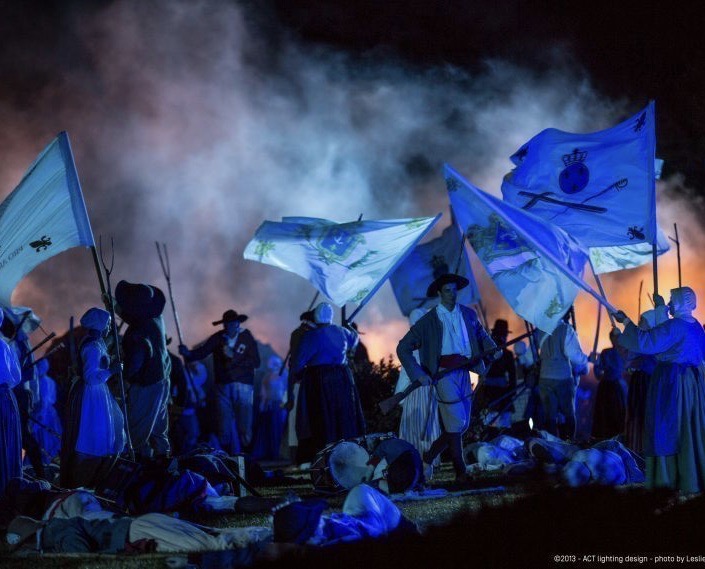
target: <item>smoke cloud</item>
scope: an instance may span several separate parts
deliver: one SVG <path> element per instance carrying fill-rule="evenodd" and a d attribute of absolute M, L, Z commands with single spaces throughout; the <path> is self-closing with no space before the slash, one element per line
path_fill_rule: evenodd
<path fill-rule="evenodd" d="M 452 67 L 416 67 L 377 53 L 356 56 L 300 42 L 276 24 L 251 17 L 244 8 L 230 3 L 178 1 L 157 3 L 124 1 L 90 13 L 75 13 L 63 23 L 76 48 L 53 58 L 48 80 L 21 103 L 4 96 L 0 114 L 5 127 L 0 135 L 5 153 L 0 159 L 0 192 L 8 195 L 36 154 L 62 129 L 69 132 L 94 234 L 115 239 L 115 269 L 112 279 L 152 283 L 166 289 L 153 242 L 168 243 L 173 286 L 186 343 L 193 344 L 213 331 L 211 324 L 229 307 L 251 316 L 247 324 L 257 338 L 286 354 L 289 334 L 314 295 L 313 288 L 298 276 L 242 259 L 242 252 L 262 220 L 292 215 L 323 217 L 338 221 L 423 216 L 445 212 L 434 236 L 450 223 L 441 166 L 447 161 L 478 186 L 498 196 L 502 177 L 511 167 L 508 157 L 532 135 L 549 126 L 575 131 L 592 131 L 608 127 L 636 110 L 628 101 L 608 100 L 593 89 L 589 79 L 564 52 L 547 53 L 552 70 L 538 72 L 490 59 L 474 74 Z M 42 265 L 19 285 L 12 302 L 33 307 L 44 320 L 46 329 L 65 330 L 70 315 L 78 316 L 101 300 L 89 252 L 74 249 Z M 387 356 L 408 327 L 387 284 L 357 318 L 373 359 Z M 661 216 L 665 227 L 678 218 L 684 251 L 684 282 L 694 282 L 697 266 L 691 260 L 704 235 L 687 208 L 668 192 L 677 180 L 661 183 Z M 611 302 L 635 315 L 639 279 L 650 283 L 650 267 L 603 279 Z M 477 263 L 473 263 L 491 318 L 508 317 L 516 332 L 520 325 Z M 587 297 L 578 300 L 578 323 L 590 344 L 592 332 L 580 323 L 595 320 L 595 302 Z M 674 255 L 662 263 L 662 291 L 673 285 Z M 25 55 L 26 65 L 46 66 L 41 52 Z M 174 330 L 170 313 L 166 325 Z"/>

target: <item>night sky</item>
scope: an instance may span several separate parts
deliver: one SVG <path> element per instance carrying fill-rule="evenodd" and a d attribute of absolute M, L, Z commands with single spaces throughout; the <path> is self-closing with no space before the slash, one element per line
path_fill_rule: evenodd
<path fill-rule="evenodd" d="M 543 127 L 586 132 L 609 127 L 656 99 L 658 156 L 665 160 L 660 223 L 667 227 L 677 218 L 693 251 L 705 240 L 699 222 L 705 178 L 705 70 L 701 34 L 704 10 L 698 2 L 663 3 L 514 1 L 498 2 L 371 1 L 111 2 L 96 1 L 0 2 L 0 145 L 0 196 L 8 195 L 32 160 L 60 129 L 69 131 L 94 233 L 116 237 L 116 277 L 163 285 L 153 241 L 168 242 L 182 320 L 191 326 L 186 341 L 193 343 L 209 332 L 209 323 L 229 307 L 251 314 L 251 330 L 281 351 L 313 291 L 297 276 L 242 260 L 242 249 L 262 221 L 288 215 L 312 215 L 346 222 L 362 213 L 369 219 L 433 215 L 446 211 L 440 166 L 446 160 L 487 191 L 497 194 L 502 175 L 512 167 L 507 157 Z M 90 260 L 85 252 L 70 251 L 41 266 L 18 287 L 13 302 L 33 306 L 49 325 L 61 332 L 67 319 L 99 301 Z M 406 326 L 387 290 L 359 316 L 375 355 L 388 353 Z M 495 318 L 504 309 L 484 275 L 478 275 Z M 647 271 L 630 276 L 629 287 L 636 288 Z M 605 285 L 626 282 L 618 275 Z"/>

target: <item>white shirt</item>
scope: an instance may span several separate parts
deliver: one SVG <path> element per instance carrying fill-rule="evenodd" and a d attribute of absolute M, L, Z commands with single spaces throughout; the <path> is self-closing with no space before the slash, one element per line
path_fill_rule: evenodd
<path fill-rule="evenodd" d="M 437 314 L 442 324 L 443 331 L 442 340 L 441 355 L 459 354 L 468 357 L 472 356 L 468 333 L 458 303 L 451 312 L 441 304 L 438 304 L 436 308 Z"/>

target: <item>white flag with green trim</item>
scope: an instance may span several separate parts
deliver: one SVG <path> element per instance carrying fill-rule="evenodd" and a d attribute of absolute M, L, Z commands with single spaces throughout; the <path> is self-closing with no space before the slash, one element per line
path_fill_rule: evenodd
<path fill-rule="evenodd" d="M 590 289 L 581 279 L 588 253 L 576 240 L 559 228 L 517 207 L 479 190 L 446 164 L 444 171 L 450 201 L 458 224 L 498 289 L 515 312 L 544 332 L 551 333 L 573 302 L 580 288 Z"/>
<path fill-rule="evenodd" d="M 339 307 L 349 303 L 361 303 L 381 286 L 395 268 L 441 217 L 439 216 L 396 220 L 370 220 L 340 223 L 318 218 L 284 218 L 282 222 L 266 221 L 258 228 L 255 235 L 244 251 L 244 258 L 278 267 L 297 274 L 310 282 L 318 290 Z"/>

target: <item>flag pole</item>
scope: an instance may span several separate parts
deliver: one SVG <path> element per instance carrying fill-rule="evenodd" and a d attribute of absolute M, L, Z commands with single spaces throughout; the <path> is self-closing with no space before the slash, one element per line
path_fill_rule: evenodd
<path fill-rule="evenodd" d="M 595 335 L 593 345 L 593 349 L 591 354 L 596 358 L 600 331 L 601 323 L 601 318 L 602 304 L 598 303 L 597 322 Z"/>
<path fill-rule="evenodd" d="M 590 257 L 588 256 L 589 263 L 594 277 L 599 289 L 602 296 L 606 298 L 605 292 L 599 276 L 595 271 L 594 266 Z M 616 326 L 613 314 L 608 309 L 608 315 L 610 319 L 611 325 L 614 329 Z M 599 312 L 598 315 L 599 317 Z M 599 324 L 599 319 L 598 322 Z"/>
<path fill-rule="evenodd" d="M 458 274 L 463 255 L 464 252 L 467 256 L 466 244 L 466 235 L 460 227 L 456 223 L 456 218 L 451 204 L 449 204 L 449 208 L 451 216 L 451 223 L 457 227 L 461 235 L 459 251 L 458 257 L 456 263 L 454 274 Z M 478 297 L 477 305 L 479 313 L 486 329 L 489 329 L 485 308 L 479 296 L 479 287 L 477 287 Z M 468 266 L 469 264 L 469 257 L 468 259 Z"/>
<path fill-rule="evenodd" d="M 654 296 L 658 294 L 658 264 L 657 260 L 658 252 L 657 241 L 658 241 L 655 215 L 656 205 L 655 203 L 656 199 L 655 193 L 656 189 L 655 164 L 656 155 L 655 150 L 655 103 L 652 99 L 648 104 L 653 107 L 652 117 L 654 121 L 654 136 L 649 138 L 651 147 L 649 154 L 650 163 L 648 171 L 651 190 L 650 196 L 654 203 L 653 209 L 654 213 L 654 217 L 651 228 L 653 237 L 652 250 L 653 280 L 654 282 Z"/>
<path fill-rule="evenodd" d="M 528 338 L 530 347 L 532 354 L 534 363 L 538 362 L 538 348 L 535 343 L 535 335 L 533 334 L 534 330 L 528 321 L 524 320 L 526 330 L 529 334 Z"/>
<path fill-rule="evenodd" d="M 417 239 L 413 241 L 395 263 L 377 283 L 356 308 L 347 320 L 348 323 L 351 323 L 355 317 L 384 283 L 388 278 L 398 267 L 417 243 L 433 228 L 442 215 L 443 214 L 439 212 Z"/>
<path fill-rule="evenodd" d="M 120 340 L 115 319 L 115 305 L 111 290 L 110 277 L 113 271 L 114 263 L 114 243 L 111 236 L 111 261 L 109 269 L 102 256 L 102 238 L 99 237 L 101 249 L 101 262 L 106 275 L 107 283 L 107 292 L 104 298 L 106 300 L 111 319 L 110 320 L 111 332 L 113 340 L 113 347 L 118 368 L 117 374 L 120 390 L 122 411 L 124 416 L 124 425 L 128 450 L 131 462 L 135 462 L 136 458 L 131 436 L 126 403 L 126 392 L 124 383 L 123 367 Z"/>
<path fill-rule="evenodd" d="M 67 181 L 74 191 L 70 192 L 72 199 L 72 203 L 74 210 L 78 209 L 84 215 L 80 218 L 83 222 L 83 227 L 78 227 L 90 236 L 91 245 L 89 246 L 98 278 L 103 301 L 107 307 L 108 303 L 106 286 L 96 248 L 92 230 L 88 216 L 86 207 L 69 138 L 67 132 L 63 131 L 58 134 L 59 146 L 64 158 L 65 162 L 71 166 L 67 170 Z M 77 217 L 77 224 L 79 220 Z"/>
<path fill-rule="evenodd" d="M 681 268 L 680 242 L 678 235 L 677 225 L 678 224 L 674 223 L 675 238 L 669 237 L 676 245 L 677 255 L 678 275 L 678 279 L 679 287 L 682 287 Z"/>

